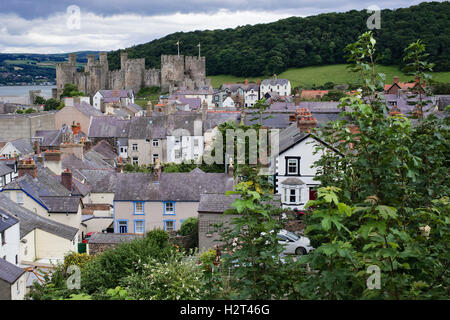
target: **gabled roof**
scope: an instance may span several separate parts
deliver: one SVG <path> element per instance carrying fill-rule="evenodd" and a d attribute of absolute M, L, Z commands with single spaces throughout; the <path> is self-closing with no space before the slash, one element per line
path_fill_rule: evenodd
<path fill-rule="evenodd" d="M 33 148 L 29 141 L 27 139 L 23 138 L 19 139 L 18 139 L 8 142 L 20 153 L 18 154 L 24 155 L 29 154 L 34 152 Z"/>
<path fill-rule="evenodd" d="M 200 194 L 210 192 L 224 193 L 229 190 L 233 190 L 233 179 L 226 174 L 222 173 L 207 173 L 195 171 L 188 173 L 162 173 L 159 181 L 155 179 L 153 174 L 139 173 L 118 174 L 117 187 L 114 200 L 117 201 L 178 201 L 200 201 Z"/>
<path fill-rule="evenodd" d="M 0 163 L 0 177 L 3 176 L 4 176 L 10 173 L 14 172 L 14 170 L 12 168 L 1 162 Z"/>
<path fill-rule="evenodd" d="M 116 189 L 117 183 L 117 177 L 118 173 L 116 171 L 96 170 L 87 170 L 83 169 L 79 171 L 86 179 L 85 183 L 91 187 L 91 193 L 114 193 Z"/>
<path fill-rule="evenodd" d="M 112 146 L 105 140 L 101 140 L 100 142 L 95 145 L 92 149 L 103 156 L 103 159 L 113 160 L 117 158 L 117 154 L 114 151 Z"/>
<path fill-rule="evenodd" d="M 34 178 L 29 175 L 25 175 L 18 178 L 9 184 L 5 186 L 3 190 L 22 190 L 50 212 L 55 213 L 76 213 L 78 210 L 78 206 L 81 200 L 79 196 L 71 196 L 71 191 L 67 190 L 58 180 L 48 168 L 37 167 L 37 178 Z"/>
<path fill-rule="evenodd" d="M 0 258 L 0 278 L 10 284 L 14 284 L 18 278 L 24 274 L 25 270 L 5 260 Z"/>
<path fill-rule="evenodd" d="M 133 95 L 133 91 L 131 90 L 99 90 L 98 92 L 105 98 L 112 98 L 116 97 L 121 98 L 125 98 L 132 97 Z"/>
<path fill-rule="evenodd" d="M 270 85 L 274 86 L 275 85 L 284 85 L 289 83 L 289 80 L 287 79 L 272 78 L 270 79 L 264 79 L 261 83 L 261 85 Z"/>
<path fill-rule="evenodd" d="M 94 138 L 109 138 L 113 137 L 118 138 L 128 138 L 131 120 L 121 120 L 116 117 L 112 116 L 105 116 L 101 115 L 92 118 L 91 123 L 89 130 L 88 136 Z"/>
<path fill-rule="evenodd" d="M 227 195 L 224 193 L 203 193 L 200 198 L 200 202 L 198 208 L 198 212 L 223 214 L 222 213 L 229 209 L 233 209 L 234 208 L 230 205 L 241 196 L 233 194 L 231 195 Z M 281 206 L 280 199 L 281 199 L 280 195 L 273 195 L 273 199 L 270 203 L 275 206 Z"/>
<path fill-rule="evenodd" d="M 78 231 L 77 229 L 57 222 L 38 215 L 24 208 L 0 193 L 0 207 L 5 211 L 17 218 L 20 222 L 20 237 L 22 238 L 35 229 L 39 229 L 44 231 L 58 236 L 65 239 L 71 240 L 74 238 Z"/>
<path fill-rule="evenodd" d="M 85 102 L 81 102 L 83 103 L 76 103 L 72 106 L 76 109 L 85 115 L 90 117 L 99 116 L 103 116 L 103 114 L 98 110 L 89 104 Z"/>
<path fill-rule="evenodd" d="M 8 229 L 13 226 L 20 222 L 18 220 L 8 213 L 5 209 L 0 206 L 0 232 L 1 232 Z"/>

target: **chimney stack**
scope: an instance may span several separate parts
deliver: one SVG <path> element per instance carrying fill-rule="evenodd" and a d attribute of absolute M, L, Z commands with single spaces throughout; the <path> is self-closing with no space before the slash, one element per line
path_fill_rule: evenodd
<path fill-rule="evenodd" d="M 86 140 L 84 141 L 83 142 L 83 153 L 85 154 L 91 150 L 92 148 L 92 141 Z"/>
<path fill-rule="evenodd" d="M 401 112 L 396 103 L 393 108 L 390 110 L 389 114 L 390 116 L 394 116 L 400 114 L 401 114 Z"/>
<path fill-rule="evenodd" d="M 208 105 L 205 99 L 202 104 L 202 121 L 205 121 L 207 117 L 208 107 Z"/>
<path fill-rule="evenodd" d="M 159 181 L 161 174 L 161 169 L 160 160 L 158 159 L 156 159 L 155 164 L 153 169 L 154 173 L 154 179 L 157 181 Z"/>
<path fill-rule="evenodd" d="M 297 90 L 295 97 L 295 106 L 298 107 L 300 106 L 300 96 L 298 91 Z"/>
<path fill-rule="evenodd" d="M 64 187 L 70 191 L 72 191 L 72 174 L 68 168 L 63 172 L 61 174 L 61 182 Z"/>
<path fill-rule="evenodd" d="M 398 83 L 399 81 L 399 80 L 398 76 L 394 76 L 394 83 Z"/>
<path fill-rule="evenodd" d="M 119 157 L 119 161 L 116 166 L 116 172 L 118 173 L 122 173 L 123 167 L 123 161 L 122 157 Z"/>
<path fill-rule="evenodd" d="M 248 79 L 245 79 L 245 80 L 244 84 L 247 85 L 248 85 Z"/>
<path fill-rule="evenodd" d="M 60 175 L 62 172 L 61 155 L 62 155 L 61 151 L 53 150 L 55 151 L 49 150 L 44 153 L 44 167 L 48 168 L 57 175 Z"/>
<path fill-rule="evenodd" d="M 21 177 L 28 174 L 34 178 L 37 178 L 37 167 L 35 163 L 32 159 L 25 159 L 27 160 L 23 160 L 19 161 L 18 167 L 18 171 L 19 177 Z"/>
<path fill-rule="evenodd" d="M 80 123 L 75 124 L 75 122 L 73 122 L 72 127 L 72 131 L 74 136 L 78 135 L 81 131 L 81 127 Z"/>
<path fill-rule="evenodd" d="M 297 108 L 297 127 L 299 128 L 300 132 L 310 132 L 311 129 L 316 127 L 317 123 L 316 117 L 312 117 L 311 111 L 310 113 L 307 108 Z"/>
<path fill-rule="evenodd" d="M 35 140 L 34 141 L 34 148 L 35 154 L 40 154 L 40 144 L 38 139 L 37 139 Z"/>

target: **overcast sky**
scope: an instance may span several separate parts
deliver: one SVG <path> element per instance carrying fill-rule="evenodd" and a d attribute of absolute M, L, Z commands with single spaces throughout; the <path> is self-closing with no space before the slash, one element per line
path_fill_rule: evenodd
<path fill-rule="evenodd" d="M 77 0 L 0 0 L 0 53 L 57 53 L 90 50 L 114 50 L 148 42 L 177 31 L 186 31 L 231 28 L 241 25 L 271 22 L 292 16 L 306 16 L 329 12 L 343 12 L 354 9 L 363 10 L 372 5 L 392 9 L 417 4 L 424 1 L 392 0 L 368 1 L 360 0 L 229 0 Z M 75 11 L 68 11 L 69 6 L 75 6 Z M 77 13 L 77 7 L 80 11 L 79 20 Z"/>

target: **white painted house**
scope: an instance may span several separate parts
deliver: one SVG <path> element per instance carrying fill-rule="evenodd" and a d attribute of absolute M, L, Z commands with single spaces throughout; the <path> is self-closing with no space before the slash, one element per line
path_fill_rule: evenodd
<path fill-rule="evenodd" d="M 22 138 L 20 139 L 19 139 L 7 142 L 0 150 L 0 157 L 3 157 L 7 159 L 16 158 L 14 157 L 24 158 L 32 156 L 34 152 L 34 150 L 28 139 Z"/>
<path fill-rule="evenodd" d="M 26 288 L 25 271 L 24 269 L 20 268 L 20 223 L 18 219 L 8 212 L 0 205 L 0 300 L 23 300 L 24 298 Z"/>
<path fill-rule="evenodd" d="M 103 103 L 116 103 L 122 107 L 130 105 L 135 103 L 135 99 L 134 94 L 132 90 L 99 90 L 93 97 L 93 107 L 100 111 Z"/>
<path fill-rule="evenodd" d="M 321 152 L 314 154 L 315 148 L 318 144 L 326 144 L 313 135 L 307 132 L 301 132 L 296 123 L 294 123 L 280 133 L 279 138 L 279 153 L 275 160 L 275 168 L 274 183 L 275 193 L 281 195 L 282 207 L 286 208 L 302 210 L 308 200 L 314 200 L 316 196 L 315 188 L 319 185 L 319 182 L 314 180 L 316 173 L 316 169 L 312 167 L 315 161 L 319 160 L 323 153 Z"/>
<path fill-rule="evenodd" d="M 287 96 L 291 95 L 291 84 L 289 80 L 285 79 L 278 79 L 276 75 L 271 79 L 266 79 L 261 82 L 260 91 L 260 96 L 263 98 L 266 94 L 267 93 L 275 93 L 279 96 Z"/>

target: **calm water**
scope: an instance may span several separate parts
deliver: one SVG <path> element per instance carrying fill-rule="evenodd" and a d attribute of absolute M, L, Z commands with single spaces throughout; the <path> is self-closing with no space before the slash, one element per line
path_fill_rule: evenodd
<path fill-rule="evenodd" d="M 52 88 L 55 88 L 55 86 L 0 86 L 0 97 L 21 97 L 26 96 L 27 98 L 29 94 L 29 90 L 41 90 L 41 95 L 45 98 L 50 98 L 52 95 Z"/>

